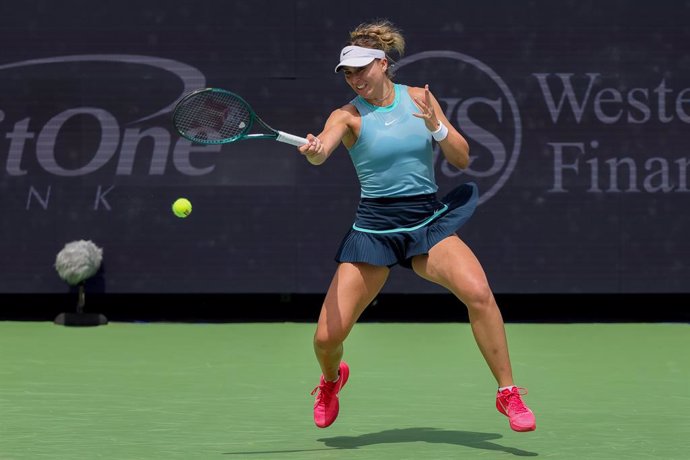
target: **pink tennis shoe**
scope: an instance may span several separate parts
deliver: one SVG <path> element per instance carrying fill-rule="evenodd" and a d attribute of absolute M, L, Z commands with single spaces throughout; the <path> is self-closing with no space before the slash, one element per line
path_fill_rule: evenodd
<path fill-rule="evenodd" d="M 349 366 L 342 360 L 339 367 L 339 377 L 337 382 L 331 382 L 325 381 L 323 375 L 320 378 L 320 383 L 311 393 L 311 395 L 316 394 L 314 408 L 314 421 L 318 428 L 325 428 L 331 425 L 337 418 L 339 411 L 339 403 L 338 394 L 347 382 L 349 375 Z"/>
<path fill-rule="evenodd" d="M 533 413 L 523 402 L 521 396 L 527 394 L 527 390 L 523 388 L 514 387 L 511 389 L 505 389 L 501 392 L 497 392 L 496 401 L 496 406 L 499 412 L 505 415 L 509 418 L 510 427 L 515 431 L 521 432 L 532 431 L 536 429 L 536 421 Z"/>

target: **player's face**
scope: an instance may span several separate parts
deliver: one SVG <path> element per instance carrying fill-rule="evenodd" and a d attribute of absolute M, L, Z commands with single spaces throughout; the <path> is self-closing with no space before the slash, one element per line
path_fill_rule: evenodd
<path fill-rule="evenodd" d="M 344 75 L 347 83 L 356 93 L 366 99 L 371 98 L 375 98 L 381 91 L 387 78 L 385 72 L 387 61 L 384 59 L 376 59 L 369 64 L 363 67 L 344 67 Z"/>

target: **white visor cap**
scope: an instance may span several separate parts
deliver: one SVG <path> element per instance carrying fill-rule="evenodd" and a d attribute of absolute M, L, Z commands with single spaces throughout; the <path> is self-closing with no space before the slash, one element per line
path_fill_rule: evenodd
<path fill-rule="evenodd" d="M 346 46 L 341 50 L 339 63 L 335 68 L 336 73 L 340 71 L 343 67 L 363 67 L 369 64 L 375 59 L 381 59 L 385 58 L 385 52 L 381 50 L 356 46 Z"/>

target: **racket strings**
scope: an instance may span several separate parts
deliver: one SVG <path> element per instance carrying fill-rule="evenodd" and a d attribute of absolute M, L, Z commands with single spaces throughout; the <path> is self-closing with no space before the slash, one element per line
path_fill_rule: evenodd
<path fill-rule="evenodd" d="M 184 134 L 193 139 L 204 142 L 220 141 L 238 137 L 250 129 L 252 114 L 243 101 L 229 94 L 213 92 L 206 92 L 197 94 L 182 102 L 175 112 L 176 127 Z"/>

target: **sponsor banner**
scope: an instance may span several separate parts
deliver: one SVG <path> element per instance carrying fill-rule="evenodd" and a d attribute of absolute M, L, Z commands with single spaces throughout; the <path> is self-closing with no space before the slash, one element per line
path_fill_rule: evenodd
<path fill-rule="evenodd" d="M 360 22 L 383 15 L 398 3 L 384 1 L 362 14 L 315 2 L 282 2 L 266 13 L 267 3 L 211 2 L 192 12 L 184 2 L 135 4 L 128 1 L 102 5 L 97 13 L 73 3 L 73 9 L 29 1 L 17 4 L 3 19 L 0 39 L 23 46 L 6 48 L 0 59 L 0 196 L 3 204 L 0 293 L 62 292 L 67 288 L 54 269 L 55 255 L 71 240 L 88 239 L 104 249 L 98 285 L 104 292 L 305 293 L 325 291 L 335 268 L 332 256 L 352 221 L 360 190 L 346 150 L 341 146 L 323 166 L 310 166 L 291 146 L 268 140 L 248 140 L 226 145 L 196 146 L 177 135 L 170 121 L 171 110 L 184 93 L 211 85 L 240 93 L 271 127 L 302 136 L 319 132 L 330 112 L 354 96 L 333 68 L 349 29 Z M 466 180 L 478 183 L 481 195 L 479 211 L 459 233 L 480 259 L 497 293 L 590 293 L 687 292 L 690 278 L 688 229 L 690 150 L 690 51 L 687 46 L 690 12 L 684 2 L 670 2 L 662 9 L 648 1 L 618 10 L 619 1 L 603 6 L 588 2 L 558 8 L 534 4 L 518 7 L 511 2 L 473 6 L 468 11 L 453 2 L 443 2 L 447 14 L 429 24 L 419 21 L 423 6 L 397 12 L 391 19 L 401 26 L 408 41 L 408 53 L 395 62 L 396 81 L 417 87 L 428 83 L 449 119 L 470 142 L 472 160 L 467 170 L 455 170 L 435 147 L 435 171 L 441 194 Z M 407 270 L 396 268 L 383 292 L 406 293 L 442 292 Z M 176 218 L 169 207 L 180 196 L 192 201 L 193 213 L 187 219 Z M 298 18 L 316 8 L 319 22 L 306 33 Z"/>

